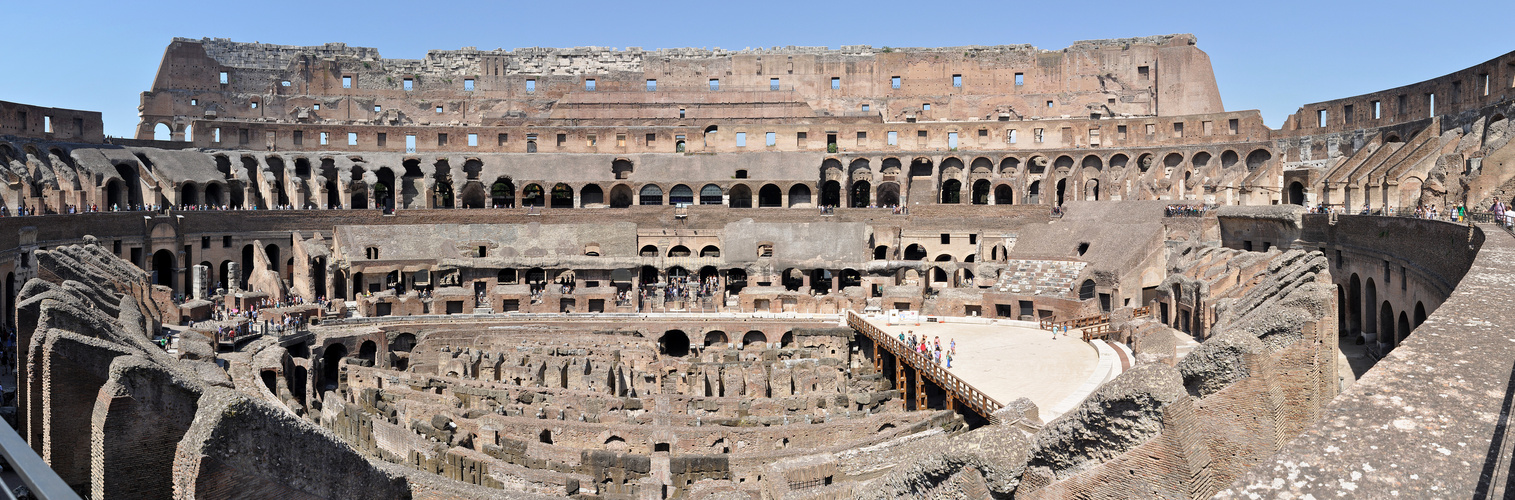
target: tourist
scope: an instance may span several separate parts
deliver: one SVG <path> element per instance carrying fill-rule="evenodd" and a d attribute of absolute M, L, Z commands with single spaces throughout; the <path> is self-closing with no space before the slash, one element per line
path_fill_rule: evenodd
<path fill-rule="evenodd" d="M 946 363 L 946 367 L 950 369 L 952 367 L 953 353 L 952 351 L 948 351 L 945 356 Z"/>

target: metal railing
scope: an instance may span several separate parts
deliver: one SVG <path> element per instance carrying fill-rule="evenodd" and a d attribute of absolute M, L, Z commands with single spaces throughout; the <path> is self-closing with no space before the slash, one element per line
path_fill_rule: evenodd
<path fill-rule="evenodd" d="M 969 408 L 987 420 L 993 420 L 992 414 L 1003 407 L 1002 403 L 995 400 L 961 379 L 925 355 L 908 348 L 902 343 L 868 322 L 854 311 L 846 311 L 849 326 L 869 337 L 877 346 L 882 347 L 899 359 L 914 367 L 921 375 L 935 383 L 948 393 L 953 394 Z"/>
<path fill-rule="evenodd" d="M 10 426 L 0 423 L 0 454 L 17 474 L 33 497 L 44 500 L 80 500 L 80 496 L 63 481 Z M 14 490 L 18 487 L 0 481 L 0 488 L 4 493 L 4 498 L 15 500 Z"/>

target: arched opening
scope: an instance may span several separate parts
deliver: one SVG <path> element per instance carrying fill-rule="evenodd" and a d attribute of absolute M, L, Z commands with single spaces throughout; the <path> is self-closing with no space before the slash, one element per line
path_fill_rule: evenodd
<path fill-rule="evenodd" d="M 1098 179 L 1088 179 L 1085 183 L 1085 200 L 1092 201 L 1098 201 L 1100 193 L 1099 190 L 1099 183 Z"/>
<path fill-rule="evenodd" d="M 1032 182 L 1028 185 L 1027 196 L 1027 204 L 1037 204 L 1041 201 L 1039 200 L 1040 192 L 1040 179 Z"/>
<path fill-rule="evenodd" d="M 153 139 L 159 141 L 170 141 L 172 137 L 172 133 L 168 124 L 164 123 L 159 123 L 154 126 L 154 132 Z"/>
<path fill-rule="evenodd" d="M 194 182 L 185 181 L 181 187 L 179 198 L 179 203 L 181 207 L 197 205 L 200 203 L 199 192 Z"/>
<path fill-rule="evenodd" d="M 794 336 L 792 331 L 786 332 L 781 336 L 780 347 L 785 348 L 792 348 L 794 343 Z"/>
<path fill-rule="evenodd" d="M 511 179 L 507 178 L 501 178 L 496 180 L 491 186 L 490 194 L 491 198 L 491 206 L 494 208 L 513 208 L 515 205 L 515 188 Z"/>
<path fill-rule="evenodd" d="M 139 180 L 137 166 L 123 163 L 117 163 L 115 167 L 119 176 L 120 176 L 123 189 L 121 199 L 123 203 L 129 206 L 142 205 L 142 201 L 141 184 Z M 128 208 L 126 205 L 122 208 Z"/>
<path fill-rule="evenodd" d="M 174 253 L 172 251 L 164 249 L 154 253 L 152 261 L 153 283 L 159 285 L 166 286 L 177 291 L 176 280 L 176 269 Z"/>
<path fill-rule="evenodd" d="M 340 343 L 335 343 L 327 346 L 324 351 L 321 358 L 322 362 L 322 385 L 325 390 L 334 390 L 339 387 L 340 375 L 340 369 L 339 364 L 341 360 L 346 357 L 348 352 L 346 346 Z"/>
<path fill-rule="evenodd" d="M 1006 205 L 1013 204 L 1013 191 L 1008 184 L 1001 184 L 995 188 L 994 195 L 994 204 L 999 205 Z"/>
<path fill-rule="evenodd" d="M 748 332 L 743 336 L 742 343 L 745 346 L 750 346 L 755 344 L 766 345 L 767 341 L 766 333 L 765 335 L 762 331 L 753 330 Z"/>
<path fill-rule="evenodd" d="M 820 205 L 824 207 L 834 207 L 841 206 L 841 194 L 840 183 L 834 180 L 828 180 L 822 184 L 820 199 Z"/>
<path fill-rule="evenodd" d="M 275 244 L 269 244 L 265 246 L 265 251 L 269 261 L 270 270 L 282 275 L 283 273 L 279 265 L 283 262 L 280 258 L 280 248 Z"/>
<path fill-rule="evenodd" d="M 773 184 L 766 184 L 760 188 L 758 195 L 758 206 L 763 208 L 782 207 L 782 190 L 777 186 Z"/>
<path fill-rule="evenodd" d="M 386 210 L 391 211 L 395 209 L 394 188 L 395 175 L 390 168 L 384 167 L 377 172 L 378 182 L 374 187 L 374 197 L 377 207 Z M 281 187 L 280 191 L 281 199 L 283 195 Z"/>
<path fill-rule="evenodd" d="M 552 188 L 551 195 L 550 207 L 555 209 L 564 208 L 574 208 L 574 190 L 565 183 L 558 183 Z"/>
<path fill-rule="evenodd" d="M 789 207 L 807 207 L 812 205 L 811 192 L 810 188 L 806 185 L 802 184 L 796 184 L 789 189 Z"/>
<path fill-rule="evenodd" d="M 1256 149 L 1247 156 L 1246 160 L 1247 170 L 1252 171 L 1265 165 L 1271 158 L 1271 153 L 1263 149 Z"/>
<path fill-rule="evenodd" d="M 1401 342 L 1407 339 L 1410 333 L 1412 328 L 1409 317 L 1405 312 L 1401 311 L 1398 316 L 1397 329 L 1396 345 Z"/>
<path fill-rule="evenodd" d="M 1096 285 L 1094 280 L 1086 280 L 1081 283 L 1079 289 L 1079 300 L 1089 300 L 1095 298 L 1096 292 Z M 1173 300 L 1178 301 L 1177 296 Z"/>
<path fill-rule="evenodd" d="M 206 185 L 204 195 L 203 203 L 210 205 L 214 208 L 220 207 L 225 204 L 221 184 L 217 183 L 211 183 Z"/>
<path fill-rule="evenodd" d="M 781 284 L 786 290 L 793 291 L 797 291 L 804 286 L 804 272 L 796 268 L 789 268 L 784 271 L 781 276 Z"/>
<path fill-rule="evenodd" d="M 658 340 L 660 354 L 675 357 L 681 357 L 689 355 L 690 344 L 688 336 L 682 330 L 668 330 Z"/>
<path fill-rule="evenodd" d="M 1378 303 L 1375 283 L 1372 278 L 1365 279 L 1364 308 L 1363 315 L 1365 323 L 1363 331 L 1376 333 L 1382 337 L 1382 332 L 1379 331 L 1377 307 Z"/>
<path fill-rule="evenodd" d="M 543 429 L 538 435 L 539 442 L 545 444 L 553 444 L 552 434 L 551 430 Z"/>
<path fill-rule="evenodd" d="M 362 182 L 354 182 L 351 187 L 349 208 L 354 209 L 370 209 L 374 207 L 369 204 L 368 190 L 367 184 Z M 254 201 L 258 200 L 255 196 Z"/>
<path fill-rule="evenodd" d="M 126 196 L 125 191 L 125 185 L 120 179 L 111 179 L 107 184 L 105 189 L 106 195 L 106 205 L 101 210 L 118 210 L 124 208 Z"/>
<path fill-rule="evenodd" d="M 950 286 L 948 273 L 942 267 L 932 267 L 930 273 L 932 283 L 938 283 L 943 284 L 946 286 Z"/>
<path fill-rule="evenodd" d="M 318 257 L 311 260 L 311 268 L 312 292 L 317 298 L 326 296 L 327 266 L 325 257 Z"/>
<path fill-rule="evenodd" d="M 940 202 L 944 204 L 955 204 L 960 203 L 961 187 L 962 183 L 956 179 L 948 179 L 942 183 L 941 193 L 940 195 L 941 199 Z"/>
<path fill-rule="evenodd" d="M 1398 341 L 1394 313 L 1392 305 L 1389 301 L 1383 301 L 1378 312 L 1380 329 L 1379 332 L 1379 343 L 1388 345 L 1392 348 L 1398 345 Z"/>
<path fill-rule="evenodd" d="M 700 253 L 700 257 L 712 258 L 716 257 L 720 257 L 720 252 L 719 248 L 713 245 L 707 245 L 701 249 Z"/>
<path fill-rule="evenodd" d="M 588 184 L 580 189 L 580 200 L 579 207 L 585 207 L 604 205 L 604 194 L 601 187 L 595 184 Z"/>
<path fill-rule="evenodd" d="M 861 275 L 857 270 L 848 268 L 841 271 L 839 278 L 839 288 L 844 289 L 862 285 Z"/>
<path fill-rule="evenodd" d="M 1414 310 L 1413 322 L 1412 327 L 1418 327 L 1423 324 L 1427 317 L 1427 315 L 1424 304 L 1421 302 L 1417 301 Z"/>
<path fill-rule="evenodd" d="M 900 188 L 898 183 L 892 182 L 881 183 L 877 191 L 877 205 L 883 207 L 896 207 L 900 205 Z"/>
<path fill-rule="evenodd" d="M 745 270 L 737 268 L 726 270 L 726 292 L 730 294 L 737 294 L 744 288 L 747 280 L 747 274 Z"/>
<path fill-rule="evenodd" d="M 1056 205 L 1059 206 L 1063 205 L 1065 200 L 1066 186 L 1066 179 L 1058 179 L 1056 186 Z"/>
<path fill-rule="evenodd" d="M 730 343 L 725 332 L 718 330 L 714 330 L 709 332 L 705 335 L 704 346 L 708 347 L 723 344 Z"/>
<path fill-rule="evenodd" d="M 923 246 L 917 243 L 911 244 L 905 248 L 903 256 L 904 260 L 924 260 L 927 254 L 927 253 Z"/>
<path fill-rule="evenodd" d="M 371 340 L 366 340 L 360 344 L 358 358 L 366 362 L 366 366 L 375 366 L 377 351 L 376 343 Z"/>
<path fill-rule="evenodd" d="M 873 259 L 878 260 L 885 260 L 887 259 L 889 247 L 886 245 L 878 245 L 874 249 Z"/>
<path fill-rule="evenodd" d="M 870 206 L 870 201 L 871 185 L 866 179 L 853 182 L 849 195 L 850 201 L 848 206 L 855 208 L 864 208 Z"/>
<path fill-rule="evenodd" d="M 700 189 L 700 205 L 720 205 L 724 203 L 722 188 L 714 184 L 707 184 Z"/>
<path fill-rule="evenodd" d="M 732 208 L 752 208 L 753 196 L 749 187 L 743 184 L 736 184 L 730 188 L 729 197 L 729 206 Z"/>
<path fill-rule="evenodd" d="M 691 250 L 687 247 L 683 245 L 677 245 L 669 249 L 667 256 L 670 257 L 689 257 L 691 254 Z"/>
<path fill-rule="evenodd" d="M 654 184 L 650 184 L 642 187 L 639 194 L 640 205 L 646 206 L 659 205 L 663 205 L 663 193 L 660 187 Z"/>
<path fill-rule="evenodd" d="M 1350 277 L 1348 281 L 1346 307 L 1346 324 L 1348 333 L 1362 333 L 1361 313 L 1363 306 L 1362 298 L 1361 281 L 1358 275 L 1354 273 Z"/>
<path fill-rule="evenodd" d="M 1222 168 L 1224 169 L 1229 168 L 1235 165 L 1239 162 L 1239 156 L 1235 151 L 1229 150 L 1225 150 L 1221 155 L 1220 159 Z"/>
<path fill-rule="evenodd" d="M 461 207 L 465 209 L 480 209 L 485 207 L 486 199 L 486 195 L 483 184 L 477 181 L 469 181 L 464 185 L 459 198 L 461 202 Z"/>
<path fill-rule="evenodd" d="M 634 167 L 633 163 L 625 159 L 615 159 L 612 164 L 612 172 L 615 179 L 629 179 L 630 175 L 633 173 Z"/>
<path fill-rule="evenodd" d="M 657 257 L 659 253 L 657 246 L 649 244 L 650 245 L 645 245 L 640 249 L 639 254 L 643 257 Z"/>
<path fill-rule="evenodd" d="M 633 195 L 629 186 L 622 184 L 613 187 L 610 194 L 609 204 L 611 208 L 626 208 L 632 205 L 633 201 Z"/>
<path fill-rule="evenodd" d="M 934 172 L 933 162 L 925 158 L 917 158 L 911 161 L 909 168 L 909 177 L 929 177 L 933 176 Z"/>
<path fill-rule="evenodd" d="M 1288 198 L 1287 203 L 1302 206 L 1306 204 L 1305 197 L 1305 190 L 1304 185 L 1300 182 L 1296 181 L 1291 183 L 1288 189 Z"/>
<path fill-rule="evenodd" d="M 521 201 L 522 207 L 542 207 L 546 205 L 546 194 L 544 189 L 539 184 L 533 183 L 528 185 L 522 190 Z"/>
<path fill-rule="evenodd" d="M 639 277 L 640 282 L 643 286 L 658 283 L 660 279 L 661 272 L 656 268 L 652 266 L 642 266 L 640 270 Z M 652 255 L 655 256 L 656 252 Z"/>
<path fill-rule="evenodd" d="M 389 342 L 389 352 L 408 352 L 412 351 L 417 343 L 417 339 L 415 334 L 406 332 L 396 335 L 394 339 Z"/>
<path fill-rule="evenodd" d="M 974 182 L 972 190 L 971 203 L 978 205 L 985 205 L 990 203 L 990 181 L 985 179 L 981 179 Z"/>
<path fill-rule="evenodd" d="M 669 190 L 669 205 L 690 205 L 694 203 L 694 195 L 693 191 L 689 186 L 682 184 L 677 184 Z"/>

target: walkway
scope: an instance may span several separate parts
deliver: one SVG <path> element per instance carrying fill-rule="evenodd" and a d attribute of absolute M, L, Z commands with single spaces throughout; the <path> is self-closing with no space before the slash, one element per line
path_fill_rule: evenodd
<path fill-rule="evenodd" d="M 897 338 L 899 333 L 910 331 L 930 337 L 940 336 L 944 350 L 952 339 L 957 340 L 957 354 L 950 372 L 1002 404 L 1023 397 L 1030 398 L 1038 407 L 1044 421 L 1050 421 L 1052 409 L 1094 376 L 1100 360 L 1095 348 L 1079 339 L 1076 331 L 1054 340 L 1050 332 L 1041 330 L 1032 322 L 996 320 L 991 324 L 922 322 L 919 327 L 914 323 L 888 326 L 882 318 L 870 318 L 869 322 Z"/>

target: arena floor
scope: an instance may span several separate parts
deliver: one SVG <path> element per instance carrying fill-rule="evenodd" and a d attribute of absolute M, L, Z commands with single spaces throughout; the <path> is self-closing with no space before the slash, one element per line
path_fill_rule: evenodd
<path fill-rule="evenodd" d="M 897 338 L 898 333 L 911 331 L 931 337 L 940 336 L 944 350 L 954 338 L 957 343 L 957 352 L 950 370 L 959 377 L 1001 403 L 1007 403 L 1021 397 L 1030 398 L 1044 414 L 1083 385 L 1095 372 L 1099 362 L 1097 350 L 1079 338 L 1076 331 L 1054 340 L 1051 333 L 1037 328 L 1033 324 L 1016 321 L 997 321 L 993 324 L 932 323 L 888 325 L 882 319 L 873 318 L 870 322 Z"/>

